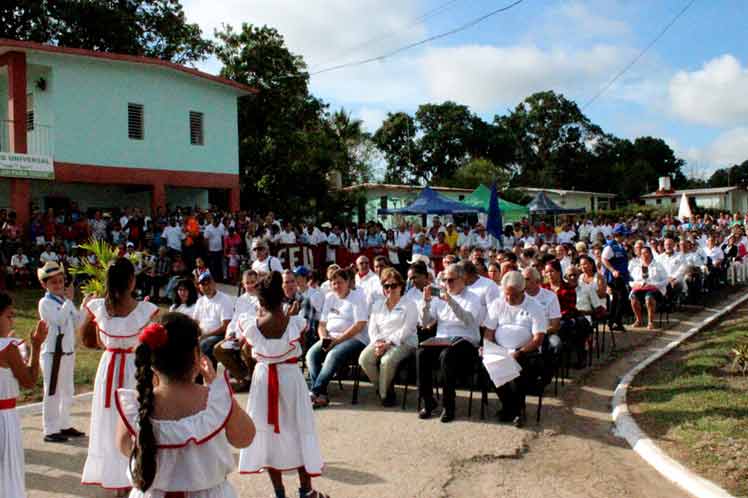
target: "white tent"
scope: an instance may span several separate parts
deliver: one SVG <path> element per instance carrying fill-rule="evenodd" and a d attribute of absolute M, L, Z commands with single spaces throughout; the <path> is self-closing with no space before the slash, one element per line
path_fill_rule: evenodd
<path fill-rule="evenodd" d="M 677 218 L 683 221 L 687 218 L 691 220 L 693 216 L 687 197 L 685 193 L 683 193 L 681 198 Z"/>

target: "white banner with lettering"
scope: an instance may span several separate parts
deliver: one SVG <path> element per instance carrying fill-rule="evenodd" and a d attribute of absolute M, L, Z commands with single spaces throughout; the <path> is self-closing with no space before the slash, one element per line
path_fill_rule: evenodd
<path fill-rule="evenodd" d="M 39 156 L 6 152 L 0 152 L 0 177 L 8 177 L 35 179 L 54 180 L 54 166 L 53 159 L 48 156 Z"/>

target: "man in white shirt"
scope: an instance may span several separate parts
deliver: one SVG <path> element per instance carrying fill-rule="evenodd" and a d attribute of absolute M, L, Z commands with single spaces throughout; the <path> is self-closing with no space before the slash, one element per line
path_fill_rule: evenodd
<path fill-rule="evenodd" d="M 172 258 L 178 254 L 181 254 L 182 248 L 182 241 L 187 237 L 181 226 L 178 226 L 175 218 L 171 218 L 170 225 L 165 228 L 162 233 L 162 237 L 166 240 L 166 244 Z"/>
<path fill-rule="evenodd" d="M 47 244 L 44 251 L 40 254 L 40 261 L 42 265 L 48 262 L 59 262 L 59 257 L 53 249 L 51 244 Z"/>
<path fill-rule="evenodd" d="M 420 347 L 417 353 L 417 361 L 419 372 L 419 393 L 424 401 L 424 407 L 419 413 L 419 418 L 423 419 L 430 418 L 437 405 L 433 395 L 431 373 L 435 367 L 439 366 L 443 382 L 442 402 L 444 409 L 441 416 L 441 421 L 447 423 L 455 419 L 455 385 L 459 372 L 472 372 L 478 357 L 477 347 L 480 340 L 479 326 L 484 320 L 484 313 L 480 297 L 466 288 L 464 270 L 459 264 L 451 264 L 444 271 L 445 286 L 440 293 L 440 297 L 432 296 L 431 286 L 424 287 L 424 298 L 420 306 L 420 320 L 425 328 L 435 324 L 437 328 L 436 338 L 443 340 L 444 345 Z"/>
<path fill-rule="evenodd" d="M 216 215 L 211 224 L 205 227 L 204 236 L 207 242 L 208 248 L 208 259 L 207 264 L 214 279 L 219 282 L 223 280 L 223 239 L 227 232 Z"/>
<path fill-rule="evenodd" d="M 252 245 L 252 250 L 253 254 L 256 259 L 253 262 L 251 268 L 253 270 L 261 277 L 275 271 L 282 272 L 283 268 L 280 259 L 270 255 L 268 243 L 261 239 L 255 239 Z"/>
<path fill-rule="evenodd" d="M 562 229 L 557 236 L 557 240 L 558 244 L 568 244 L 572 242 L 576 234 L 570 227 L 568 223 L 563 225 Z"/>
<path fill-rule="evenodd" d="M 554 334 L 551 338 L 551 345 L 555 347 L 560 345 L 560 339 L 555 335 L 559 331 L 560 327 L 561 314 L 560 305 L 556 293 L 541 286 L 541 276 L 537 269 L 533 267 L 528 267 L 522 273 L 525 280 L 525 293 L 531 298 L 536 300 L 543 308 L 548 323 L 546 332 L 549 334 Z"/>
<path fill-rule="evenodd" d="M 296 244 L 296 235 L 292 229 L 290 222 L 286 221 L 284 224 L 284 228 L 280 235 L 279 242 L 282 244 L 289 245 Z"/>
<path fill-rule="evenodd" d="M 201 352 L 211 359 L 215 367 L 217 363 L 213 350 L 216 345 L 224 339 L 229 324 L 233 316 L 234 304 L 229 296 L 218 290 L 210 271 L 205 271 L 198 278 L 199 289 L 203 294 L 196 302 L 194 314 L 194 319 L 199 323 L 202 333 L 200 341 Z"/>
<path fill-rule="evenodd" d="M 675 240 L 671 237 L 666 237 L 663 242 L 664 248 L 664 252 L 659 255 L 656 259 L 662 265 L 668 276 L 668 287 L 667 294 L 676 295 L 683 290 L 686 266 L 684 258 L 682 254 L 675 252 Z"/>
<path fill-rule="evenodd" d="M 472 245 L 475 247 L 479 247 L 485 251 L 489 249 L 492 245 L 491 237 L 487 235 L 485 228 L 482 224 L 478 223 L 475 228 L 475 234 L 472 241 Z"/>
<path fill-rule="evenodd" d="M 486 330 L 483 340 L 495 343 L 506 351 L 522 368 L 520 376 L 509 382 L 496 388 L 502 403 L 502 409 L 500 413 L 500 421 L 513 423 L 517 426 L 521 426 L 523 422 L 521 415 L 524 407 L 526 390 L 529 382 L 538 372 L 532 372 L 526 356 L 537 351 L 542 345 L 547 328 L 547 324 L 545 312 L 539 303 L 525 294 L 525 280 L 518 271 L 509 271 L 502 279 L 503 299 L 497 300 L 491 307 L 483 325 Z"/>
<path fill-rule="evenodd" d="M 412 236 L 405 223 L 401 223 L 396 234 L 396 244 L 399 249 L 405 251 L 409 248 L 412 243 Z"/>
<path fill-rule="evenodd" d="M 570 256 L 566 246 L 562 244 L 558 244 L 555 249 L 556 257 L 559 261 L 562 269 L 562 273 L 565 274 L 566 270 L 572 265 L 572 260 Z"/>
<path fill-rule="evenodd" d="M 361 289 L 366 297 L 368 307 L 370 312 L 372 304 L 381 296 L 383 297 L 381 283 L 378 274 L 370 270 L 370 263 L 368 257 L 362 255 L 357 258 L 356 263 L 357 272 L 355 278 L 356 288 Z"/>
<path fill-rule="evenodd" d="M 336 254 L 337 248 L 341 246 L 342 242 L 340 235 L 340 228 L 336 225 L 333 231 L 329 232 L 327 235 L 326 244 L 327 242 L 327 263 L 335 263 L 336 259 Z M 322 226 L 329 230 L 330 223 L 328 223 Z"/>
<path fill-rule="evenodd" d="M 644 246 L 641 250 L 641 257 L 631 269 L 630 273 L 632 281 L 630 298 L 631 306 L 634 312 L 636 320 L 633 327 L 642 327 L 643 321 L 642 305 L 646 305 L 648 320 L 647 329 L 655 330 L 654 318 L 657 303 L 663 300 L 666 291 L 668 276 L 664 268 L 654 260 L 651 248 Z"/>
<path fill-rule="evenodd" d="M 477 266 L 471 261 L 467 261 L 459 263 L 463 268 L 465 276 L 465 284 L 468 289 L 480 297 L 483 308 L 485 313 L 495 300 L 500 298 L 501 290 L 493 280 L 479 275 Z"/>
<path fill-rule="evenodd" d="M 29 261 L 28 257 L 23 252 L 23 247 L 19 245 L 15 254 L 11 258 L 9 271 L 14 277 L 17 284 L 23 280 L 28 286 L 30 276 Z"/>

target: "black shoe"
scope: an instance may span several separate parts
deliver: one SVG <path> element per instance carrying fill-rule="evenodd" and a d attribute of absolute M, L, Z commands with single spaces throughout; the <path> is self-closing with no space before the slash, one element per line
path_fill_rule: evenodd
<path fill-rule="evenodd" d="M 75 438 L 80 437 L 84 437 L 86 434 L 71 427 L 71 428 L 61 430 L 59 434 L 66 437 L 71 437 Z"/>
<path fill-rule="evenodd" d="M 454 410 L 443 409 L 440 419 L 442 423 L 448 423 L 454 420 L 455 418 Z"/>
<path fill-rule="evenodd" d="M 510 412 L 502 410 L 499 413 L 499 422 L 504 423 L 513 423 L 517 415 L 511 412 Z"/>
<path fill-rule="evenodd" d="M 425 401 L 424 404 L 424 408 L 421 409 L 418 414 L 419 418 L 423 419 L 427 419 L 432 416 L 432 412 L 436 409 L 437 405 L 436 401 L 432 398 Z"/>
<path fill-rule="evenodd" d="M 522 428 L 524 425 L 525 420 L 524 416 L 520 415 L 517 415 L 512 421 L 512 425 L 517 428 Z"/>
<path fill-rule="evenodd" d="M 63 443 L 68 441 L 68 438 L 61 434 L 61 433 L 58 433 L 54 434 L 44 435 L 44 442 L 53 443 Z"/>

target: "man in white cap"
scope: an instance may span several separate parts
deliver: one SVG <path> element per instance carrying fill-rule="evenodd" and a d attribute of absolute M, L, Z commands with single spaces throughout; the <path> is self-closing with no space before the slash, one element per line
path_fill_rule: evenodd
<path fill-rule="evenodd" d="M 74 291 L 72 285 L 66 286 L 64 270 L 63 265 L 50 261 L 37 271 L 39 282 L 46 292 L 38 304 L 39 317 L 47 324 L 49 333 L 41 349 L 41 367 L 43 374 L 43 426 L 45 442 L 65 442 L 70 437 L 80 437 L 86 435 L 73 428 L 70 415 L 74 392 L 75 335 L 79 317 L 78 311 L 73 303 Z"/>

